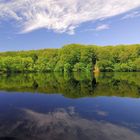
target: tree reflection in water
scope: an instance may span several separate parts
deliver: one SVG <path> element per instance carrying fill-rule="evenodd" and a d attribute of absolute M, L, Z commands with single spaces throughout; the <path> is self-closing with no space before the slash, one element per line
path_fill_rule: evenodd
<path fill-rule="evenodd" d="M 111 96 L 130 97 L 139 98 L 140 96 L 140 74 L 138 73 L 102 73 L 97 76 L 98 75 L 94 75 L 85 73 L 48 73 L 46 74 L 24 74 L 4 75 L 0 75 L 0 90 L 5 90 L 11 92 L 11 91 L 28 92 L 49 93 L 47 94 L 52 93 L 51 94 L 55 93 L 62 94 L 67 97 L 74 98 L 96 96 Z"/>

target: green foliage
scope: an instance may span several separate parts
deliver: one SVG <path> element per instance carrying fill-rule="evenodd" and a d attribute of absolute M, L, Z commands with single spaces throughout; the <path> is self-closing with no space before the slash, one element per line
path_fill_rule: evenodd
<path fill-rule="evenodd" d="M 5 72 L 9 73 L 14 72 L 12 73 L 23 72 L 50 72 L 54 71 L 69 72 L 75 71 L 82 72 L 90 72 L 94 70 L 96 64 L 96 69 L 99 69 L 100 71 L 107 72 L 117 71 L 121 72 L 125 72 L 140 71 L 140 45 L 126 45 L 112 46 L 108 46 L 102 47 L 89 45 L 71 44 L 72 45 L 67 45 L 59 49 L 48 49 L 32 51 L 7 52 L 0 53 L 0 73 Z"/>
<path fill-rule="evenodd" d="M 68 72 L 72 70 L 72 65 L 70 63 L 66 63 L 65 65 L 64 63 L 64 72 Z"/>
<path fill-rule="evenodd" d="M 112 62 L 109 60 L 101 60 L 103 61 L 98 61 L 97 64 L 100 69 L 100 71 L 106 72 L 110 72 L 114 70 L 113 69 Z"/>
<path fill-rule="evenodd" d="M 109 71 L 127 72 L 137 71 L 140 71 L 140 45 L 121 45 L 117 46 L 113 46 L 99 47 L 97 49 L 98 56 L 97 65 L 101 72 L 102 71 L 104 72 Z"/>
<path fill-rule="evenodd" d="M 73 71 L 77 72 L 76 71 L 78 72 L 83 71 L 85 71 L 86 70 L 85 65 L 84 63 L 80 62 L 78 64 L 77 62 L 74 66 Z"/>

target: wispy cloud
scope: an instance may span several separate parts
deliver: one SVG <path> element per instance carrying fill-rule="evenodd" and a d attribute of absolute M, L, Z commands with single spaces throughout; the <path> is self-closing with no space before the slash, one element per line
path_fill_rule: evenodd
<path fill-rule="evenodd" d="M 83 32 L 94 32 L 101 31 L 105 30 L 110 29 L 110 25 L 108 24 L 101 24 L 99 25 L 94 28 L 89 28 L 82 31 Z"/>
<path fill-rule="evenodd" d="M 128 14 L 126 14 L 126 15 L 121 18 L 123 19 L 130 19 L 138 17 L 140 17 L 140 11 L 135 11 Z"/>
<path fill-rule="evenodd" d="M 0 20 L 7 19 L 12 19 L 16 20 L 21 27 L 23 33 L 29 32 L 37 29 L 42 28 L 50 29 L 56 32 L 63 33 L 61 32 L 66 32 L 70 34 L 74 34 L 75 29 L 82 23 L 89 21 L 94 21 L 104 19 L 121 14 L 138 7 L 140 6 L 140 0 L 132 0 L 134 1 L 126 0 L 81 0 L 29 0 L 10 0 L 8 1 L 4 0 L 0 0 Z"/>
<path fill-rule="evenodd" d="M 110 28 L 111 27 L 107 24 L 104 24 L 97 26 L 95 30 L 98 31 L 106 30 Z"/>

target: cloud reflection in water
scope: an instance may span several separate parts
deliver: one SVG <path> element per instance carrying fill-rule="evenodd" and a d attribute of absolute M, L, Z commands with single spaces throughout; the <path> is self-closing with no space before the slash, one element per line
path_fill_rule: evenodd
<path fill-rule="evenodd" d="M 0 126 L 0 136 L 1 138 L 6 136 L 7 137 L 14 138 L 14 137 L 21 140 L 35 140 L 33 139 L 40 140 L 92 140 L 123 140 L 138 140 L 140 139 L 140 135 L 124 127 L 107 122 L 100 121 L 94 120 L 90 120 L 83 118 L 77 114 L 73 107 L 71 107 L 67 109 L 59 108 L 52 112 L 48 112 L 47 114 L 41 113 L 36 112 L 32 110 L 26 109 L 21 110 L 20 114 L 16 120 L 15 122 L 9 120 L 8 122 L 4 123 L 0 122 L 0 124 L 4 124 Z"/>

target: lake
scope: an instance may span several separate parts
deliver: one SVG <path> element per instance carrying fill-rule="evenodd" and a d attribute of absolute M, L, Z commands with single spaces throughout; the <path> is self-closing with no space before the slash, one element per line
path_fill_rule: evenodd
<path fill-rule="evenodd" d="M 0 140 L 64 140 L 133 140 L 140 140 L 140 73 L 102 73 L 93 75 L 89 73 L 48 73 L 46 74 L 4 74 L 0 75 Z"/>

